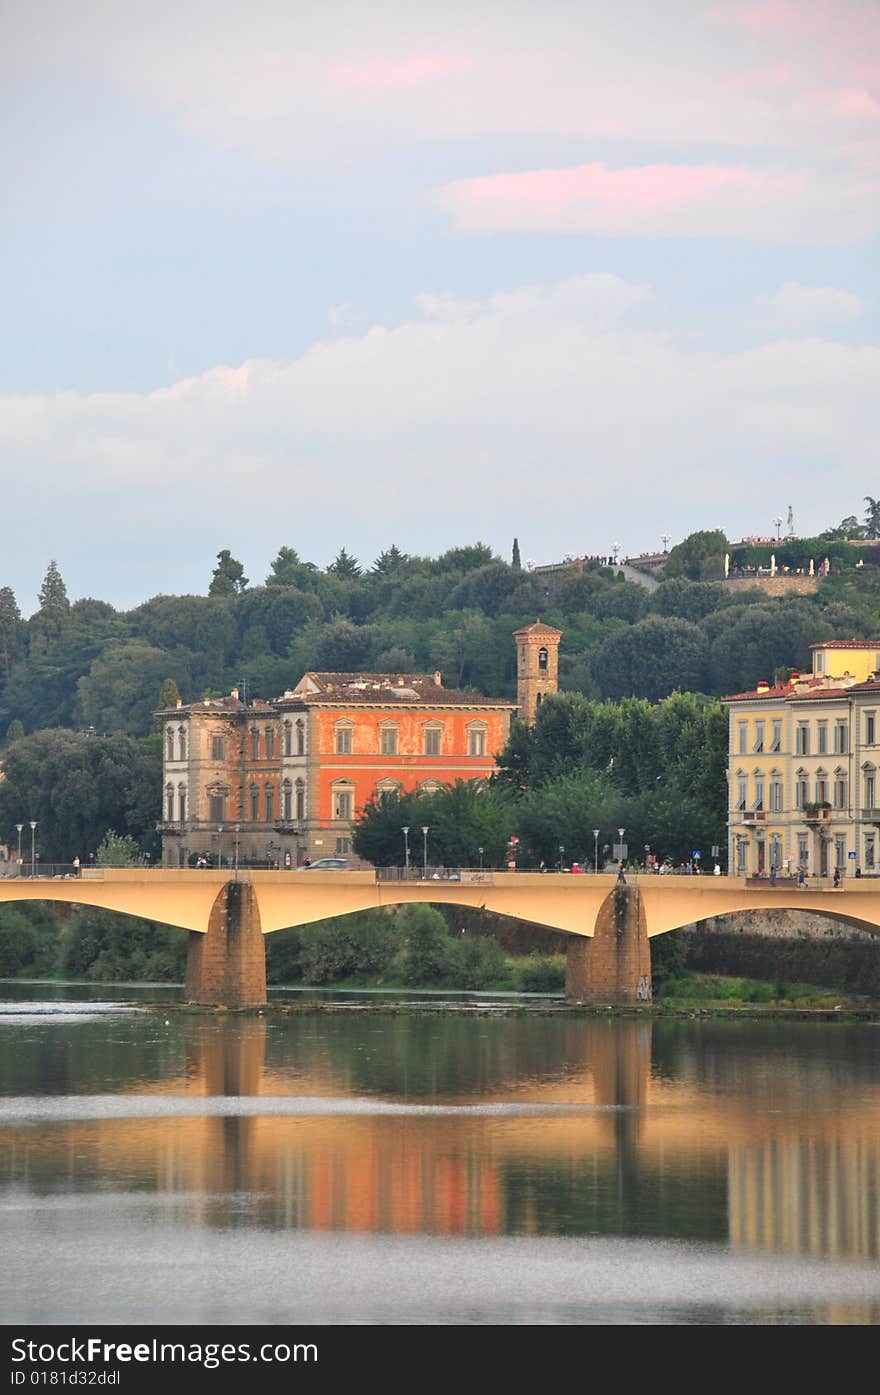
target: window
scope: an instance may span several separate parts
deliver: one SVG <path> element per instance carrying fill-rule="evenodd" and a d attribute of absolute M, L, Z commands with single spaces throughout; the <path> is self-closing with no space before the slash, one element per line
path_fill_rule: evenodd
<path fill-rule="evenodd" d="M 759 776 L 755 781 L 756 796 L 752 808 L 757 811 L 764 810 L 764 778 Z"/>
<path fill-rule="evenodd" d="M 540 671 L 546 671 L 548 668 L 548 651 L 546 647 L 541 647 L 538 652 L 538 667 Z"/>
<path fill-rule="evenodd" d="M 875 867 L 875 834 L 866 834 L 864 841 L 864 860 L 866 870 L 874 871 Z"/>
<path fill-rule="evenodd" d="M 835 835 L 835 864 L 837 869 L 843 871 L 846 866 L 846 840 L 845 835 Z"/>
<path fill-rule="evenodd" d="M 305 726 L 303 720 L 299 719 L 296 724 L 296 754 L 301 757 L 305 752 Z"/>
<path fill-rule="evenodd" d="M 867 713 L 865 720 L 865 738 L 866 744 L 871 745 L 875 744 L 875 713 Z"/>
<path fill-rule="evenodd" d="M 337 856 L 349 856 L 351 849 L 351 840 L 347 837 L 337 837 L 336 842 L 336 847 L 335 851 Z"/>
<path fill-rule="evenodd" d="M 251 818 L 254 822 L 259 821 L 259 790 L 257 786 L 253 785 L 250 792 L 251 812 Z"/>
<path fill-rule="evenodd" d="M 218 735 L 213 735 L 211 741 L 211 755 L 213 760 L 221 762 L 224 758 L 224 740 L 222 736 Z"/>
<path fill-rule="evenodd" d="M 468 755 L 472 756 L 483 757 L 486 755 L 486 728 L 476 727 L 468 729 Z"/>
<path fill-rule="evenodd" d="M 178 759 L 183 762 L 186 758 L 186 735 L 184 727 L 180 727 L 178 730 Z"/>
<path fill-rule="evenodd" d="M 289 721 L 285 721 L 283 727 L 283 753 L 286 758 L 292 756 L 292 729 Z"/>
<path fill-rule="evenodd" d="M 836 778 L 834 782 L 834 807 L 837 809 L 845 809 L 847 806 L 847 782 L 845 778 Z"/>
<path fill-rule="evenodd" d="M 796 785 L 796 808 L 803 809 L 809 801 L 809 788 L 807 779 L 803 778 L 799 778 Z"/>
<path fill-rule="evenodd" d="M 209 797 L 209 817 L 211 822 L 220 823 L 224 822 L 225 812 L 225 796 L 221 793 L 211 793 Z"/>
<path fill-rule="evenodd" d="M 348 821 L 352 818 L 353 800 L 353 792 L 350 788 L 334 787 L 333 794 L 333 815 L 335 819 Z"/>
<path fill-rule="evenodd" d="M 250 732 L 251 740 L 251 752 L 252 760 L 257 761 L 259 758 L 259 732 L 257 728 L 253 727 Z"/>
<path fill-rule="evenodd" d="M 747 797 L 747 782 L 745 778 L 741 778 L 738 782 L 738 790 L 737 801 L 735 806 L 736 810 L 741 811 L 745 809 Z"/>
<path fill-rule="evenodd" d="M 781 840 L 779 834 L 771 834 L 770 842 L 769 857 L 770 867 L 778 870 L 781 866 L 782 860 Z"/>
<path fill-rule="evenodd" d="M 384 779 L 377 784 L 376 791 L 377 800 L 381 801 L 386 798 L 400 795 L 401 789 L 401 785 L 397 782 L 391 779 Z"/>
<path fill-rule="evenodd" d="M 285 821 L 290 821 L 292 818 L 292 790 L 289 780 L 285 780 L 282 789 L 282 816 Z"/>
<path fill-rule="evenodd" d="M 171 823 L 174 818 L 174 793 L 172 785 L 166 786 L 166 820 Z"/>
<path fill-rule="evenodd" d="M 808 858 L 808 837 L 804 834 L 798 834 L 798 847 L 797 851 L 798 865 L 806 867 Z"/>
<path fill-rule="evenodd" d="M 295 786 L 296 802 L 296 818 L 298 822 L 302 822 L 305 817 L 305 788 L 304 783 L 301 779 L 297 779 Z"/>
<path fill-rule="evenodd" d="M 809 732 L 809 726 L 805 723 L 799 723 L 796 729 L 796 738 L 795 753 L 799 755 L 807 755 L 810 753 Z"/>
<path fill-rule="evenodd" d="M 848 749 L 848 732 L 847 723 L 840 721 L 835 722 L 834 743 L 834 752 L 838 754 L 846 753 Z"/>
<path fill-rule="evenodd" d="M 265 751 L 266 759 L 270 760 L 274 758 L 274 752 L 275 732 L 273 727 L 266 727 L 265 732 Z"/>
<path fill-rule="evenodd" d="M 274 788 L 270 785 L 266 785 L 265 790 L 265 818 L 267 822 L 271 822 L 274 817 Z"/>
<path fill-rule="evenodd" d="M 770 750 L 774 752 L 780 751 L 781 747 L 781 719 L 773 719 L 772 724 L 772 733 Z"/>
<path fill-rule="evenodd" d="M 824 669 L 824 655 L 821 651 L 817 651 L 815 656 L 816 662 L 816 673 L 821 674 Z"/>
<path fill-rule="evenodd" d="M 395 726 L 382 726 L 380 733 L 380 750 L 382 755 L 389 756 L 393 756 L 397 754 L 398 750 L 398 728 Z"/>
<path fill-rule="evenodd" d="M 827 721 L 820 721 L 818 724 L 818 742 L 817 749 L 819 754 L 823 754 L 827 753 Z"/>
<path fill-rule="evenodd" d="M 441 745 L 442 729 L 438 726 L 424 727 L 424 754 L 428 756 L 439 756 L 441 753 Z"/>
<path fill-rule="evenodd" d="M 755 724 L 756 733 L 754 747 L 753 749 L 755 753 L 763 752 L 764 746 L 764 722 L 758 719 Z"/>
<path fill-rule="evenodd" d="M 335 730 L 335 754 L 352 754 L 352 729 L 350 725 L 343 726 L 339 724 Z"/>
<path fill-rule="evenodd" d="M 747 754 L 747 723 L 741 720 L 738 724 L 738 754 Z"/>
<path fill-rule="evenodd" d="M 769 787 L 770 811 L 776 813 L 781 812 L 783 807 L 783 789 L 782 782 L 777 779 L 772 779 Z"/>
<path fill-rule="evenodd" d="M 744 838 L 738 838 L 736 844 L 736 863 L 737 875 L 741 876 L 745 876 L 747 872 L 748 841 Z"/>
<path fill-rule="evenodd" d="M 872 770 L 864 775 L 864 808 L 872 810 L 876 809 L 876 773 Z"/>
<path fill-rule="evenodd" d="M 178 818 L 181 823 L 186 820 L 186 802 L 187 798 L 185 786 L 179 784 L 178 791 Z"/>
<path fill-rule="evenodd" d="M 169 728 L 166 735 L 166 757 L 168 761 L 173 761 L 174 757 L 174 738 L 173 729 Z"/>
<path fill-rule="evenodd" d="M 821 805 L 827 803 L 827 780 L 824 778 L 816 778 L 816 803 Z"/>

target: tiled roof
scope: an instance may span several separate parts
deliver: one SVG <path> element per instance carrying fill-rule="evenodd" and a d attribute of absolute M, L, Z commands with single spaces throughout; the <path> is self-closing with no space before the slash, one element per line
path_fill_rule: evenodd
<path fill-rule="evenodd" d="M 563 632 L 536 619 L 536 622 L 529 626 L 520 628 L 514 632 L 514 638 L 518 639 L 525 636 L 532 636 L 545 635 L 549 637 L 561 637 Z"/>
<path fill-rule="evenodd" d="M 277 700 L 280 704 L 293 703 L 317 704 L 409 705 L 415 703 L 426 706 L 485 706 L 514 708 L 516 704 L 506 699 L 488 697 L 478 693 L 448 689 L 438 682 L 439 675 L 358 673 L 310 673 L 305 675 L 295 689 Z"/>
<path fill-rule="evenodd" d="M 220 715 L 240 714 L 245 712 L 262 713 L 271 713 L 275 710 L 272 705 L 261 700 L 255 700 L 247 705 L 235 696 L 224 696 L 158 710 L 153 714 L 159 717 L 178 716 L 182 714 L 205 713 Z"/>
<path fill-rule="evenodd" d="M 880 650 L 880 640 L 832 640 L 810 645 L 809 648 L 813 650 L 820 650 L 833 649 Z"/>
<path fill-rule="evenodd" d="M 724 697 L 722 702 L 753 701 L 776 699 L 795 701 L 814 699 L 833 698 L 851 690 L 850 687 L 828 687 L 823 677 L 813 677 L 793 683 L 777 684 L 762 690 L 752 690 Z"/>

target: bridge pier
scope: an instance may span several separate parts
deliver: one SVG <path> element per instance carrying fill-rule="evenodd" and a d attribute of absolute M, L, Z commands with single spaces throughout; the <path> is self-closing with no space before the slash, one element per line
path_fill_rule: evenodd
<path fill-rule="evenodd" d="M 650 950 L 644 908 L 639 890 L 631 886 L 617 885 L 600 905 L 593 937 L 572 937 L 568 947 L 566 969 L 566 1000 L 574 1003 L 624 1005 L 652 1002 Z"/>
<path fill-rule="evenodd" d="M 207 933 L 190 932 L 186 976 L 186 1000 L 192 1004 L 222 1005 L 234 1008 L 261 1006 L 267 1002 L 265 946 L 257 901 L 250 883 L 233 881 L 222 886 L 212 906 Z"/>

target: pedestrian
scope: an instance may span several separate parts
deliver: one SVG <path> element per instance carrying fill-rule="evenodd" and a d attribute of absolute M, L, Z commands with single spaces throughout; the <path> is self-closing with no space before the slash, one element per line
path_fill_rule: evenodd
<path fill-rule="evenodd" d="M 769 879 L 771 887 L 775 887 L 777 879 L 777 871 L 775 863 L 771 865 L 770 872 L 770 877 Z"/>
<path fill-rule="evenodd" d="M 835 866 L 833 877 L 833 889 L 839 889 L 841 878 L 840 868 Z"/>
<path fill-rule="evenodd" d="M 75 855 L 73 862 L 73 873 L 75 877 L 79 877 L 81 865 L 79 855 Z"/>
<path fill-rule="evenodd" d="M 721 876 L 721 871 L 720 864 L 716 862 L 714 866 L 713 873 L 714 876 Z"/>
<path fill-rule="evenodd" d="M 806 885 L 806 871 L 805 867 L 802 863 L 798 868 L 797 883 L 799 889 L 804 889 Z"/>
<path fill-rule="evenodd" d="M 625 869 L 625 864 L 622 858 L 619 863 L 617 879 L 617 884 L 626 884 Z"/>

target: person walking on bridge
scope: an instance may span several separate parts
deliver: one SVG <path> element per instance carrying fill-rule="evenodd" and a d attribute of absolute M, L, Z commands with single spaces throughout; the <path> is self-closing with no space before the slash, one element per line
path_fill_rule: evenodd
<path fill-rule="evenodd" d="M 622 858 L 619 863 L 617 880 L 617 884 L 626 884 L 625 869 L 625 864 Z"/>

